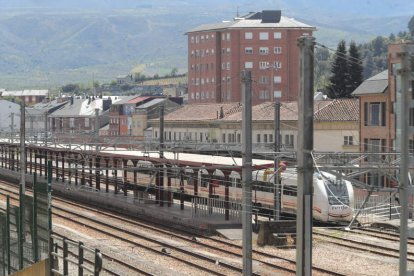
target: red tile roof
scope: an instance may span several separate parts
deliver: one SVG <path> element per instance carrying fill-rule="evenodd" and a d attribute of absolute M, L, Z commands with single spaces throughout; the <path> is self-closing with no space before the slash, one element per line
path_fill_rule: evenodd
<path fill-rule="evenodd" d="M 242 105 L 239 103 L 233 103 L 217 104 L 199 104 L 187 105 L 165 116 L 165 121 L 194 121 L 219 120 L 233 122 L 238 122 L 242 120 Z M 336 100 L 330 100 L 314 101 L 314 121 L 359 121 L 359 106 L 358 99 L 338 99 Z M 253 121 L 273 121 L 274 117 L 274 103 L 270 102 L 266 102 L 252 107 L 252 116 Z M 282 121 L 298 121 L 298 102 L 281 102 L 280 116 Z M 223 108 L 224 117 L 218 120 L 218 117 L 221 108 Z"/>
<path fill-rule="evenodd" d="M 335 100 L 329 101 L 330 103 L 323 107 L 317 107 L 317 102 L 315 102 L 314 119 L 316 121 L 359 121 L 360 112 L 359 107 L 359 99 L 337 99 Z"/>
<path fill-rule="evenodd" d="M 230 114 L 237 113 L 241 113 L 241 107 L 240 103 L 227 103 L 219 104 L 213 103 L 215 104 L 197 104 L 187 105 L 165 116 L 164 121 L 189 121 L 212 120 L 217 120 L 220 113 L 221 108 L 223 109 L 224 117 L 228 116 Z"/>
<path fill-rule="evenodd" d="M 139 96 L 141 97 L 137 97 L 132 99 L 127 102 L 127 104 L 132 104 L 141 102 L 146 100 L 152 97 L 144 96 Z"/>

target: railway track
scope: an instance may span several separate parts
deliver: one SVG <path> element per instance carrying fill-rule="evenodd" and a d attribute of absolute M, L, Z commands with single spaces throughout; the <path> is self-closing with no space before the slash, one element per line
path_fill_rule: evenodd
<path fill-rule="evenodd" d="M 114 214 L 68 201 L 64 199 L 58 198 L 59 201 L 76 208 L 80 208 L 103 215 L 111 219 L 115 219 L 128 224 L 158 233 L 162 235 L 167 235 L 191 244 L 192 247 L 201 247 L 220 252 L 238 258 L 242 259 L 241 250 L 241 246 L 212 237 L 198 236 L 196 240 L 193 239 L 193 233 L 187 232 L 181 230 L 182 234 L 178 234 L 167 230 L 160 229 L 159 225 L 156 227 L 152 226 L 132 220 L 121 215 L 114 215 Z M 253 250 L 253 260 L 261 266 L 265 266 L 266 268 L 291 273 L 295 273 L 295 261 L 256 250 Z M 320 273 L 326 275 L 343 275 L 343 274 L 317 267 L 313 267 L 314 272 Z M 270 259 L 277 262 L 282 262 L 284 265 L 278 265 L 274 264 L 270 261 L 266 261 L 265 259 Z M 169 244 L 161 243 L 162 246 L 169 246 Z M 130 233 L 131 235 L 135 235 L 138 233 Z M 55 209 L 59 207 L 54 206 Z"/>
<path fill-rule="evenodd" d="M 322 231 L 320 230 L 313 230 L 313 236 L 321 240 L 326 240 L 334 244 L 345 247 L 355 249 L 372 253 L 383 256 L 394 258 L 399 258 L 399 249 L 394 248 L 377 244 L 375 244 L 363 241 L 359 241 L 354 238 L 348 237 L 342 237 L 345 233 L 341 230 L 337 230 L 333 231 L 327 230 Z M 414 262 L 414 257 L 409 256 L 414 256 L 414 252 L 408 252 L 407 260 Z M 348 233 L 352 235 L 352 232 Z M 391 241 L 396 241 L 395 239 Z"/>
<path fill-rule="evenodd" d="M 109 255 L 103 252 L 101 252 L 102 255 L 105 260 L 108 260 L 128 269 L 132 272 L 137 274 L 140 275 L 150 276 L 155 275 L 147 272 L 137 267 L 131 265 L 122 260 L 111 255 Z M 114 269 L 110 269 L 103 266 L 102 271 L 107 273 L 109 275 L 119 276 L 123 276 L 125 274 L 120 274 L 119 272 L 115 272 Z M 73 257 L 76 258 L 78 257 L 78 253 L 68 249 L 68 254 Z M 63 238 L 68 238 L 58 233 L 53 231 L 53 235 Z M 92 261 L 88 260 L 89 259 L 84 259 L 84 262 L 88 264 L 93 265 Z M 0 211 L 6 212 L 6 209 L 0 207 Z M 58 245 L 59 250 L 63 250 L 62 246 Z M 71 240 L 75 243 L 76 241 Z"/>
<path fill-rule="evenodd" d="M 242 268 L 228 262 L 192 251 L 180 246 L 176 246 L 171 243 L 163 241 L 135 231 L 128 230 L 119 226 L 83 215 L 76 211 L 72 211 L 62 207 L 53 205 L 54 215 L 77 224 L 88 227 L 94 231 L 101 233 L 109 237 L 117 239 L 130 244 L 135 247 L 139 247 L 161 256 L 170 258 L 176 261 L 192 267 L 200 271 L 203 271 L 211 275 L 219 275 L 238 274 L 242 272 Z M 170 254 L 167 254 L 158 249 L 161 246 L 170 250 Z M 151 244 L 145 245 L 141 242 L 136 242 L 132 240 L 139 238 Z M 226 272 L 222 273 L 217 272 L 218 267 L 222 268 Z M 6 190 L 8 193 L 17 194 L 15 191 Z M 197 264 L 198 260 L 203 260 L 203 264 Z M 12 196 L 13 200 L 18 200 L 17 196 Z M 292 269 L 291 273 L 295 273 Z M 256 273 L 255 275 L 260 275 Z"/>

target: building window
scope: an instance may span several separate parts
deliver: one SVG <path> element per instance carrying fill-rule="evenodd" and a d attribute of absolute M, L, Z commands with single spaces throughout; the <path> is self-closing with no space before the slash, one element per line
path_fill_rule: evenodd
<path fill-rule="evenodd" d="M 266 90 L 260 90 L 259 93 L 259 99 L 260 99 L 264 100 L 269 99 L 269 92 Z"/>
<path fill-rule="evenodd" d="M 223 32 L 221 35 L 223 42 L 225 40 L 226 36 L 225 32 L 224 34 Z"/>
<path fill-rule="evenodd" d="M 268 135 L 266 134 L 264 134 L 264 143 L 267 143 L 268 141 Z"/>
<path fill-rule="evenodd" d="M 279 61 L 275 61 L 274 64 L 274 68 L 280 69 L 281 67 L 282 69 L 282 63 Z"/>
<path fill-rule="evenodd" d="M 379 102 L 367 103 L 368 102 L 364 103 L 364 125 L 367 126 L 385 126 L 386 124 L 386 103 L 384 102 Z"/>
<path fill-rule="evenodd" d="M 353 136 L 344 136 L 344 145 L 353 145 Z"/>
<path fill-rule="evenodd" d="M 245 47 L 245 54 L 253 54 L 253 48 L 251 47 Z"/>
<path fill-rule="evenodd" d="M 269 33 L 267 32 L 260 32 L 259 35 L 259 40 L 268 40 L 269 38 Z"/>
<path fill-rule="evenodd" d="M 227 40 L 230 41 L 230 38 L 231 34 L 229 33 L 227 33 Z"/>
<path fill-rule="evenodd" d="M 268 82 L 268 77 L 266 76 L 260 76 L 259 81 L 260 84 L 267 84 Z"/>
<path fill-rule="evenodd" d="M 260 47 L 259 50 L 259 54 L 263 55 L 267 55 L 269 52 L 269 51 L 268 47 Z"/>
<path fill-rule="evenodd" d="M 230 62 L 227 62 L 226 69 L 229 70 L 230 70 Z"/>
<path fill-rule="evenodd" d="M 74 118 L 70 118 L 69 121 L 69 126 L 70 128 L 74 128 L 75 124 L 74 123 L 75 119 Z"/>
<path fill-rule="evenodd" d="M 277 54 L 281 54 L 282 52 L 282 48 L 280 47 L 274 47 L 274 53 Z"/>
<path fill-rule="evenodd" d="M 228 54 L 231 52 L 230 48 L 227 48 L 226 51 L 227 55 Z"/>
<path fill-rule="evenodd" d="M 276 98 L 281 98 L 282 96 L 282 91 L 278 90 L 274 90 L 276 91 L 273 91 L 273 97 Z"/>
<path fill-rule="evenodd" d="M 281 36 L 281 32 L 274 32 L 274 39 L 281 39 L 282 35 Z"/>
<path fill-rule="evenodd" d="M 285 146 L 288 147 L 293 147 L 294 145 L 294 135 L 290 135 L 289 134 L 285 135 Z"/>
<path fill-rule="evenodd" d="M 241 141 L 241 135 L 239 132 L 237 135 L 237 143 L 240 143 Z"/>
<path fill-rule="evenodd" d="M 260 62 L 259 63 L 259 68 L 262 69 L 268 69 L 269 67 L 269 62 L 262 61 Z"/>
<path fill-rule="evenodd" d="M 282 80 L 281 76 L 274 76 L 274 83 L 281 83 L 282 81 Z"/>
<path fill-rule="evenodd" d="M 414 140 L 412 139 L 410 139 L 409 142 L 409 153 L 413 154 L 414 152 Z"/>
<path fill-rule="evenodd" d="M 410 108 L 409 111 L 409 126 L 414 126 L 414 108 Z"/>
<path fill-rule="evenodd" d="M 226 143 L 226 134 L 223 133 L 222 136 L 222 142 L 225 143 Z"/>
<path fill-rule="evenodd" d="M 411 81 L 411 94 L 413 100 L 414 98 L 414 81 Z"/>
<path fill-rule="evenodd" d="M 259 134 L 257 134 L 257 143 L 261 143 L 261 135 Z"/>
<path fill-rule="evenodd" d="M 273 143 L 273 134 L 269 134 L 269 143 Z"/>
<path fill-rule="evenodd" d="M 251 32 L 245 32 L 245 39 L 253 39 L 253 33 Z"/>
<path fill-rule="evenodd" d="M 253 67 L 253 62 L 245 62 L 245 69 L 252 69 Z"/>
<path fill-rule="evenodd" d="M 225 62 L 222 62 L 222 64 L 221 69 L 224 70 L 226 65 Z"/>
<path fill-rule="evenodd" d="M 90 121 L 89 118 L 85 118 L 85 126 L 87 129 L 90 125 Z"/>

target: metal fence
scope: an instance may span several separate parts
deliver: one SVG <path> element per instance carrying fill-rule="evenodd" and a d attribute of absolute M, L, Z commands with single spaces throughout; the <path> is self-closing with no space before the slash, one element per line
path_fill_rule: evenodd
<path fill-rule="evenodd" d="M 81 242 L 76 242 L 64 237 L 53 235 L 50 239 L 50 247 L 51 257 L 50 259 L 51 275 L 60 275 L 64 276 L 69 275 L 69 270 L 72 274 L 81 275 L 91 275 L 98 276 L 102 268 L 102 255 L 98 249 L 92 249 L 87 247 Z"/>
<path fill-rule="evenodd" d="M 48 257 L 49 249 L 48 250 L 49 238 L 49 222 L 48 199 L 47 185 L 35 182 L 33 189 L 33 196 L 26 195 L 22 196 L 20 206 L 11 205 L 10 195 L 2 195 L 6 200 L 6 208 L 0 212 L 0 230 L 1 234 L 0 243 L 0 276 L 8 275 L 20 270 Z"/>
<path fill-rule="evenodd" d="M 216 215 L 225 215 L 226 210 L 226 201 L 221 199 L 211 198 L 197 197 L 193 197 L 191 202 L 192 206 L 192 217 L 204 217 Z M 237 221 L 241 221 L 241 214 L 242 208 L 241 204 L 237 202 L 230 201 L 228 202 L 229 217 Z"/>
<path fill-rule="evenodd" d="M 400 218 L 400 206 L 398 198 L 394 193 L 383 193 L 379 192 L 377 193 L 372 193 L 365 205 L 360 211 L 358 218 L 358 221 L 363 224 L 367 224 L 375 222 L 382 222 Z M 366 198 L 367 194 L 361 195 L 355 195 L 355 212 L 359 211 L 363 203 Z"/>

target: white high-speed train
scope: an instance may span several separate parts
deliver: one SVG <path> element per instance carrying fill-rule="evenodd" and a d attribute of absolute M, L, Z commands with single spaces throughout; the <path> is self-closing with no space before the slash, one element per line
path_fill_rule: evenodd
<path fill-rule="evenodd" d="M 354 207 L 354 191 L 351 182 L 347 181 L 327 172 L 315 171 L 313 178 L 313 215 L 314 219 L 325 222 L 348 222 L 352 220 Z M 213 196 L 224 200 L 225 194 L 225 184 L 227 184 L 229 191 L 229 197 L 231 201 L 241 202 L 242 195 L 241 182 L 241 174 L 228 168 L 226 173 L 230 173 L 229 178 L 226 180 L 222 171 L 218 169 L 214 171 L 213 175 L 209 175 L 207 170 L 198 167 L 197 169 L 189 168 L 184 170 L 185 175 L 183 183 L 179 182 L 178 175 L 174 175 L 174 179 L 171 183 L 171 190 L 181 194 L 181 187 L 186 195 L 194 195 L 194 177 L 198 177 L 197 186 L 197 196 L 206 197 Z M 252 198 L 254 206 L 259 207 L 270 212 L 274 209 L 274 194 L 275 186 L 273 183 L 273 169 L 263 169 L 252 172 L 253 185 Z M 296 213 L 297 199 L 297 174 L 294 168 L 289 168 L 281 173 L 281 204 L 282 212 L 287 213 Z M 224 165 L 241 164 L 241 158 L 222 157 L 191 154 L 183 154 L 180 154 L 180 160 L 211 163 Z M 154 168 L 151 162 L 145 161 L 140 161 L 137 166 L 149 169 Z M 254 159 L 254 165 L 269 165 L 269 161 Z M 174 157 L 171 153 L 169 158 L 173 159 Z M 130 177 L 132 180 L 132 173 Z"/>
<path fill-rule="evenodd" d="M 352 184 L 348 181 L 339 178 L 327 172 L 315 172 L 313 176 L 313 215 L 314 219 L 324 222 L 348 222 L 352 220 L 354 203 L 354 196 Z M 253 171 L 253 192 L 252 197 L 254 205 L 266 209 L 272 210 L 274 205 L 274 196 L 273 171 L 272 169 Z M 281 173 L 281 205 L 282 213 L 286 213 L 295 214 L 297 203 L 297 174 L 295 169 L 289 169 Z M 242 196 L 240 177 L 238 173 L 233 172 L 230 176 L 231 182 L 229 189 L 229 195 L 231 200 L 240 201 Z M 200 196 L 208 196 L 209 187 L 209 183 L 203 183 L 203 173 L 198 175 L 201 184 L 197 191 Z M 224 198 L 224 184 L 215 182 L 214 194 L 219 196 L 220 198 Z M 193 187 L 191 180 L 184 185 L 187 193 L 191 194 Z M 220 172 L 216 171 L 216 175 L 221 176 Z"/>

